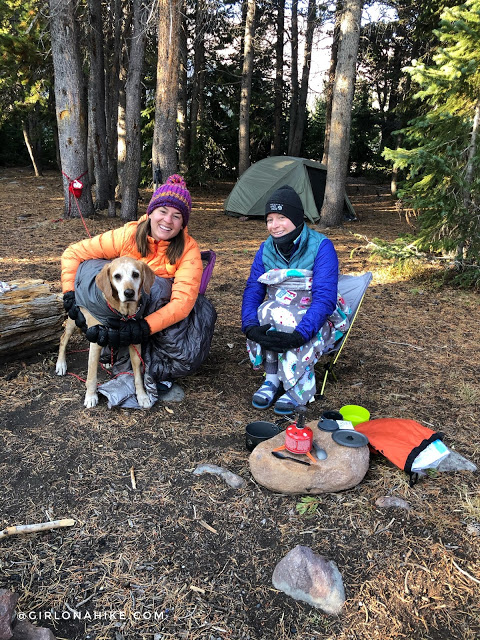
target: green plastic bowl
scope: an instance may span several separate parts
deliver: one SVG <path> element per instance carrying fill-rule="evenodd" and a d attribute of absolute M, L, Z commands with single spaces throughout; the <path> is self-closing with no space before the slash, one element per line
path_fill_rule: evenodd
<path fill-rule="evenodd" d="M 370 412 L 363 407 L 356 405 L 345 405 L 339 410 L 343 417 L 343 419 L 352 422 L 354 427 L 358 424 L 368 421 L 370 418 Z"/>

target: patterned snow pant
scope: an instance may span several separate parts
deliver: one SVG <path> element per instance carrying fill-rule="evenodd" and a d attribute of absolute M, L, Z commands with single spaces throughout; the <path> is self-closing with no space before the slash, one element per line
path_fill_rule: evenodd
<path fill-rule="evenodd" d="M 316 384 L 314 367 L 319 358 L 333 349 L 338 340 L 342 338 L 349 326 L 347 315 L 350 312 L 343 299 L 339 297 L 336 310 L 327 319 L 318 332 L 307 342 L 299 348 L 289 350 L 279 354 L 265 350 L 257 343 L 247 340 L 247 350 L 254 369 L 258 369 L 263 365 L 267 373 L 277 373 L 285 391 L 299 404 L 304 405 L 312 401 L 316 392 Z M 273 269 L 262 275 L 258 280 L 267 285 L 268 298 L 258 309 L 258 318 L 260 325 L 270 324 L 277 330 L 291 333 L 299 323 L 311 304 L 312 271 L 293 269 Z"/>

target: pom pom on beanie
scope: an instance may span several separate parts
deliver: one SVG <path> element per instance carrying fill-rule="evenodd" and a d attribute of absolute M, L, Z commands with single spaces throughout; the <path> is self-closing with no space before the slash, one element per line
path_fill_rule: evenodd
<path fill-rule="evenodd" d="M 174 208 L 181 212 L 183 220 L 184 228 L 188 223 L 191 210 L 191 197 L 186 185 L 185 181 L 179 174 L 174 174 L 167 179 L 166 183 L 160 186 L 154 193 L 147 208 L 147 215 L 150 215 L 155 208 L 163 206 L 169 206 Z"/>

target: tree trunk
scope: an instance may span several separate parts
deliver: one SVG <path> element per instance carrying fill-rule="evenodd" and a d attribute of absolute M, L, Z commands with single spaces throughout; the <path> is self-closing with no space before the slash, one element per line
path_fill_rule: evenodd
<path fill-rule="evenodd" d="M 250 164 L 250 141 L 249 116 L 251 97 L 251 89 L 253 70 L 253 65 L 254 43 L 253 43 L 255 24 L 256 0 L 248 0 L 248 6 L 245 26 L 244 47 L 244 55 L 241 86 L 239 117 L 239 158 L 238 175 L 241 176 Z"/>
<path fill-rule="evenodd" d="M 298 0 L 293 0 L 292 4 L 291 49 L 291 98 L 290 109 L 289 130 L 288 155 L 292 155 L 292 148 L 296 127 L 298 108 L 298 22 Z"/>
<path fill-rule="evenodd" d="M 58 170 L 61 170 L 61 164 L 59 146 L 58 133 L 58 129 L 56 119 L 56 115 L 55 100 L 53 84 L 53 76 L 52 81 L 49 88 L 48 99 L 48 112 L 51 117 L 52 121 L 53 137 L 55 149 L 55 156 Z"/>
<path fill-rule="evenodd" d="M 477 149 L 477 142 L 480 126 L 480 98 L 476 104 L 474 117 L 468 150 L 467 162 L 465 172 L 465 185 L 463 197 L 463 210 L 468 217 L 469 213 L 478 215 L 476 211 L 472 211 L 472 195 L 471 195 L 474 170 L 474 166 Z M 462 267 L 465 259 L 465 251 L 468 240 L 458 244 L 455 263 L 457 268 Z"/>
<path fill-rule="evenodd" d="M 154 170 L 160 170 L 164 180 L 170 175 L 177 172 L 176 136 L 176 123 L 178 100 L 179 78 L 179 60 L 181 17 L 181 0 L 159 0 L 158 47 L 156 86 L 155 118 L 152 151 L 152 166 Z"/>
<path fill-rule="evenodd" d="M 25 143 L 34 169 L 35 177 L 41 177 L 42 173 L 39 168 L 35 153 L 34 148 L 31 142 L 27 124 L 26 120 L 22 120 L 22 127 L 24 138 Z"/>
<path fill-rule="evenodd" d="M 346 180 L 348 166 L 351 114 L 355 81 L 356 62 L 358 49 L 363 0 L 345 0 L 345 7 L 340 26 L 341 34 L 333 95 L 331 123 L 331 132 L 325 192 L 320 221 L 323 226 L 338 226 L 342 225 Z"/>
<path fill-rule="evenodd" d="M 85 216 L 91 216 L 94 212 L 90 183 L 87 168 L 87 147 L 86 114 L 84 107 L 84 82 L 79 41 L 78 22 L 74 9 L 75 5 L 74 0 L 50 0 L 50 27 L 55 80 L 55 98 L 61 163 L 64 176 L 63 182 L 66 217 L 79 217 L 80 213 Z M 76 201 L 69 191 L 69 183 L 77 178 L 84 184 L 81 195 Z"/>
<path fill-rule="evenodd" d="M 117 167 L 118 181 L 116 191 L 116 198 L 121 198 L 123 191 L 123 176 L 126 159 L 126 83 L 128 71 L 124 63 L 126 56 L 122 56 L 124 59 L 122 63 L 120 74 L 119 83 L 118 118 L 117 119 Z"/>
<path fill-rule="evenodd" d="M 326 93 L 325 133 L 324 134 L 324 146 L 322 159 L 322 163 L 327 165 L 328 161 L 328 156 L 330 136 L 331 117 L 333 94 L 333 90 L 337 63 L 338 51 L 338 47 L 340 35 L 340 21 L 343 9 L 343 5 L 340 0 L 337 4 L 335 18 L 335 22 L 331 55 Z"/>
<path fill-rule="evenodd" d="M 189 148 L 188 139 L 188 130 L 187 121 L 188 115 L 187 70 L 188 60 L 187 33 L 186 16 L 182 15 L 180 35 L 179 60 L 179 88 L 177 114 L 178 130 L 178 159 L 180 172 L 184 175 L 187 170 L 187 156 Z"/>
<path fill-rule="evenodd" d="M 125 22 L 122 11 L 121 0 L 113 0 L 112 11 L 108 13 L 109 19 L 107 40 L 109 44 L 105 50 L 109 52 L 108 63 L 109 73 L 107 77 L 105 98 L 106 108 L 107 140 L 108 180 L 108 217 L 116 217 L 115 194 L 115 189 L 117 182 L 118 146 L 118 123 L 120 79 L 119 81 L 122 32 L 125 26 Z"/>
<path fill-rule="evenodd" d="M 126 84 L 125 135 L 126 153 L 123 174 L 123 185 L 121 215 L 123 221 L 133 220 L 137 219 L 138 192 L 140 177 L 141 153 L 141 122 L 142 76 L 146 35 L 146 27 L 147 9 L 143 0 L 133 0 L 133 22 L 131 36 L 128 75 Z"/>
<path fill-rule="evenodd" d="M 10 286 L 16 285 L 10 290 L 0 294 L 0 363 L 22 358 L 47 350 L 58 344 L 65 315 L 63 308 L 62 298 L 59 294 L 51 293 L 49 286 L 41 280 L 9 281 Z"/>
<path fill-rule="evenodd" d="M 92 116 L 91 120 L 93 127 L 92 135 L 95 179 L 95 208 L 102 210 L 107 208 L 109 197 L 107 141 L 105 90 L 105 71 L 102 12 L 101 0 L 88 0 L 90 23 L 90 85 L 89 89 L 90 99 L 89 108 Z"/>
<path fill-rule="evenodd" d="M 204 91 L 205 73 L 205 23 L 206 17 L 205 4 L 204 0 L 197 0 L 195 28 L 194 53 L 194 72 L 192 82 L 191 116 L 190 121 L 190 148 L 193 152 L 196 150 L 199 131 L 203 116 Z"/>
<path fill-rule="evenodd" d="M 275 96 L 274 101 L 274 130 L 273 143 L 271 155 L 275 156 L 281 153 L 283 114 L 283 84 L 284 32 L 285 0 L 277 0 L 277 26 L 275 56 L 276 72 L 275 76 L 274 91 Z"/>
<path fill-rule="evenodd" d="M 94 131 L 93 112 L 90 106 L 92 101 L 91 98 L 93 77 L 89 73 L 88 82 L 88 96 L 87 100 L 88 110 L 87 142 L 87 159 L 88 173 L 92 180 L 92 190 L 94 189 L 95 181 L 95 171 L 94 148 Z"/>
<path fill-rule="evenodd" d="M 302 147 L 306 118 L 306 106 L 308 91 L 308 85 L 310 73 L 313 36 L 315 27 L 316 9 L 316 0 L 309 0 L 308 9 L 307 29 L 305 38 L 304 61 L 302 73 L 302 77 L 297 110 L 296 125 L 291 146 L 290 155 L 296 156 L 300 156 Z"/>

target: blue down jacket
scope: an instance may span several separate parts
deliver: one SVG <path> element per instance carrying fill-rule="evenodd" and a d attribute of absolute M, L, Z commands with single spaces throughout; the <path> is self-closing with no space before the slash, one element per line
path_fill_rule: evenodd
<path fill-rule="evenodd" d="M 268 242 L 272 242 L 271 238 L 262 243 L 254 259 L 249 277 L 245 287 L 242 304 L 242 331 L 253 325 L 259 325 L 257 314 L 258 308 L 265 299 L 267 289 L 265 285 L 258 282 L 258 278 L 271 268 L 287 268 L 293 264 L 295 268 L 313 270 L 312 304 L 296 328 L 307 341 L 311 339 L 322 326 L 327 318 L 336 309 L 339 266 L 336 252 L 332 242 L 324 236 L 316 231 L 311 229 L 305 224 L 296 249 L 291 258 L 289 263 L 274 249 L 277 255 L 276 262 L 272 260 L 272 250 L 267 247 L 268 265 L 265 265 L 264 256 L 265 247 Z M 304 256 L 302 260 L 294 260 L 297 254 Z M 316 247 L 316 253 L 311 251 L 312 247 Z"/>

